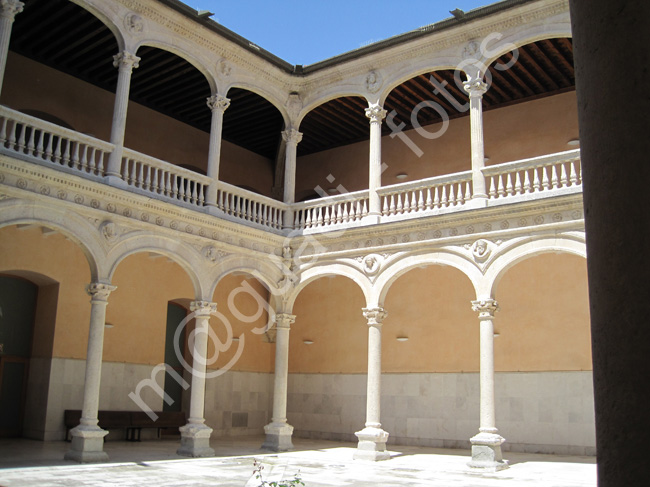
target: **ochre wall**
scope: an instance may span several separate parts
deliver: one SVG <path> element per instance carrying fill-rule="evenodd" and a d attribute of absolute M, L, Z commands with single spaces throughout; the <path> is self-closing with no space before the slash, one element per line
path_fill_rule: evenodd
<path fill-rule="evenodd" d="M 6 71 L 0 103 L 16 110 L 36 110 L 54 115 L 69 124 L 75 130 L 109 142 L 110 137 L 114 100 L 114 93 L 101 89 L 14 53 L 9 52 Z M 209 142 L 209 134 L 130 101 L 128 109 L 124 147 L 179 165 L 190 165 L 206 171 Z M 223 140 L 221 152 L 220 179 L 234 185 L 245 185 L 269 197 L 273 181 L 273 172 L 271 160 Z M 210 111 L 206 104 L 205 111 Z"/>
<path fill-rule="evenodd" d="M 106 321 L 114 326 L 105 330 L 103 361 L 155 365 L 164 362 L 164 345 L 168 301 L 182 302 L 186 307 L 194 298 L 194 291 L 189 276 L 179 265 L 162 256 L 143 252 L 129 256 L 118 265 L 112 280 L 117 289 L 111 293 L 106 311 Z M 45 313 L 41 300 L 46 299 L 47 309 L 56 314 L 53 345 L 48 337 L 43 341 L 42 333 L 52 334 L 51 327 L 44 331 L 36 330 L 34 356 L 52 356 L 62 358 L 85 359 L 90 315 L 90 299 L 84 288 L 90 281 L 89 266 L 79 246 L 57 233 L 44 236 L 40 228 L 35 226 L 23 229 L 13 226 L 0 229 L 0 272 L 27 271 L 42 275 L 58 283 L 58 302 L 52 302 L 51 283 L 39 296 L 39 313 Z M 227 317 L 236 337 L 244 333 L 243 352 L 230 370 L 268 372 L 273 371 L 274 344 L 263 342 L 263 334 L 252 331 L 263 330 L 268 318 L 265 310 L 253 322 L 241 323 L 228 307 L 228 295 L 243 282 L 243 276 L 227 276 L 218 285 L 213 298 L 218 304 L 218 311 Z M 250 294 L 240 294 L 235 301 L 236 310 L 247 316 L 254 316 L 257 310 L 257 303 Z M 226 342 L 223 323 L 216 317 L 211 317 L 210 325 L 221 342 Z M 237 346 L 236 341 L 210 368 L 222 367 L 232 357 Z M 248 284 L 265 299 L 269 293 L 256 279 L 247 279 Z M 211 344 L 208 357 L 212 355 L 215 346 Z"/>
<path fill-rule="evenodd" d="M 484 127 L 485 153 L 489 160 L 486 164 L 491 165 L 573 149 L 566 142 L 578 137 L 577 113 L 575 91 L 484 112 Z M 469 170 L 471 166 L 469 116 L 450 120 L 447 130 L 437 139 L 426 139 L 413 130 L 404 132 L 424 153 L 420 158 L 398 137 L 382 137 L 382 160 L 388 167 L 382 176 L 382 185 L 388 185 Z M 319 185 L 325 189 L 341 184 L 348 191 L 356 191 L 368 188 L 368 140 L 298 158 L 296 195 L 298 200 L 310 193 Z M 441 123 L 423 127 L 427 132 L 434 133 L 441 129 Z M 401 172 L 408 173 L 408 178 L 400 181 L 394 177 Z M 325 178 L 330 174 L 337 179 L 331 183 Z"/>
<path fill-rule="evenodd" d="M 500 371 L 547 371 L 592 370 L 589 310 L 586 259 L 568 254 L 543 254 L 520 262 L 507 271 L 499 283 L 495 295 L 501 310 L 496 314 L 495 329 L 499 335 L 495 340 L 495 370 Z"/>

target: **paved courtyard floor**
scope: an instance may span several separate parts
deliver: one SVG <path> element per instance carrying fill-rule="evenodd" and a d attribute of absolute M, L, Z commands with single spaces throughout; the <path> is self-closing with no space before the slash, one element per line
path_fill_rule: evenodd
<path fill-rule="evenodd" d="M 594 457 L 544 455 L 507 452 L 511 467 L 501 472 L 480 474 L 466 467 L 470 451 L 391 445 L 391 460 L 376 463 L 353 460 L 354 443 L 299 439 L 294 439 L 295 451 L 283 453 L 269 453 L 260 449 L 263 437 L 246 437 L 213 440 L 216 457 L 200 459 L 181 459 L 175 454 L 178 440 L 156 440 L 133 443 L 118 441 L 107 442 L 105 448 L 111 459 L 109 464 L 78 465 L 61 459 L 70 444 L 63 442 L 42 442 L 31 440 L 0 440 L 0 487 L 70 486 L 205 487 L 209 486 L 258 487 L 260 483 L 253 474 L 255 460 L 262 463 L 264 479 L 270 481 L 293 478 L 298 471 L 306 487 L 337 486 L 441 486 L 447 487 L 502 486 L 596 487 L 596 466 Z"/>

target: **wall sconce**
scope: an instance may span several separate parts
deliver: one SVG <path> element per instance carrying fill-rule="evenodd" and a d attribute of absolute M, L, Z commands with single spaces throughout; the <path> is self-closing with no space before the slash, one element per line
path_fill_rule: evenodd
<path fill-rule="evenodd" d="M 496 338 L 500 336 L 500 333 L 496 332 L 494 332 L 494 338 Z"/>
<path fill-rule="evenodd" d="M 572 146 L 579 146 L 580 142 L 579 139 L 575 138 L 576 139 L 572 139 L 567 142 L 567 145 Z"/>
<path fill-rule="evenodd" d="M 233 336 L 232 341 L 237 342 L 241 341 L 240 340 L 240 338 L 238 337 L 234 337 Z"/>
<path fill-rule="evenodd" d="M 395 177 L 396 179 L 401 180 L 406 179 L 408 176 L 408 174 L 404 172 L 400 173 L 398 173 Z"/>
<path fill-rule="evenodd" d="M 111 323 L 107 322 L 105 324 L 105 328 L 108 329 L 110 329 L 114 327 L 115 326 Z"/>
<path fill-rule="evenodd" d="M 310 345 L 314 343 L 312 340 L 303 340 L 303 343 L 307 345 Z"/>
<path fill-rule="evenodd" d="M 396 340 L 400 342 L 403 342 L 408 341 L 409 338 L 405 336 L 400 336 L 396 337 Z"/>

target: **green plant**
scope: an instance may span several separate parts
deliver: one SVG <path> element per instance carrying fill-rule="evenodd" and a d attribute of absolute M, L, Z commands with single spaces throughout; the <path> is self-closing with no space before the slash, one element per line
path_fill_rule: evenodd
<path fill-rule="evenodd" d="M 273 481 L 269 482 L 263 479 L 262 471 L 264 467 L 261 463 L 254 459 L 253 467 L 254 465 L 254 470 L 255 478 L 260 481 L 259 487 L 288 487 L 305 486 L 304 482 L 301 480 L 299 471 L 295 474 L 293 479 L 289 480 Z"/>

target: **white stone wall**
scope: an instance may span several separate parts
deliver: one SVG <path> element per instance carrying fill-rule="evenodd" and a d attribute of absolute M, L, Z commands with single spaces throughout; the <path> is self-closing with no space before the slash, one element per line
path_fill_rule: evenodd
<path fill-rule="evenodd" d="M 505 450 L 567 454 L 595 454 L 595 441 L 592 378 L 591 372 L 520 372 L 522 373 L 496 373 L 496 406 L 497 426 L 507 441 L 504 445 Z M 397 445 L 401 444 L 459 448 L 469 448 L 469 438 L 478 433 L 479 415 L 479 378 L 477 373 L 414 374 L 383 374 L 382 379 L 381 419 L 383 428 L 390 433 L 389 444 Z M 360 430 L 365 423 L 366 375 L 304 374 L 291 374 L 289 378 L 288 420 L 294 427 L 296 437 L 313 437 L 355 441 L 354 432 Z"/>
<path fill-rule="evenodd" d="M 270 422 L 272 408 L 273 374 L 250 372 L 229 371 L 219 377 L 206 379 L 205 412 L 206 424 L 214 430 L 212 436 L 260 435 L 264 433 L 263 427 Z M 242 425 L 244 421 L 246 426 L 238 426 L 238 419 Z"/>

